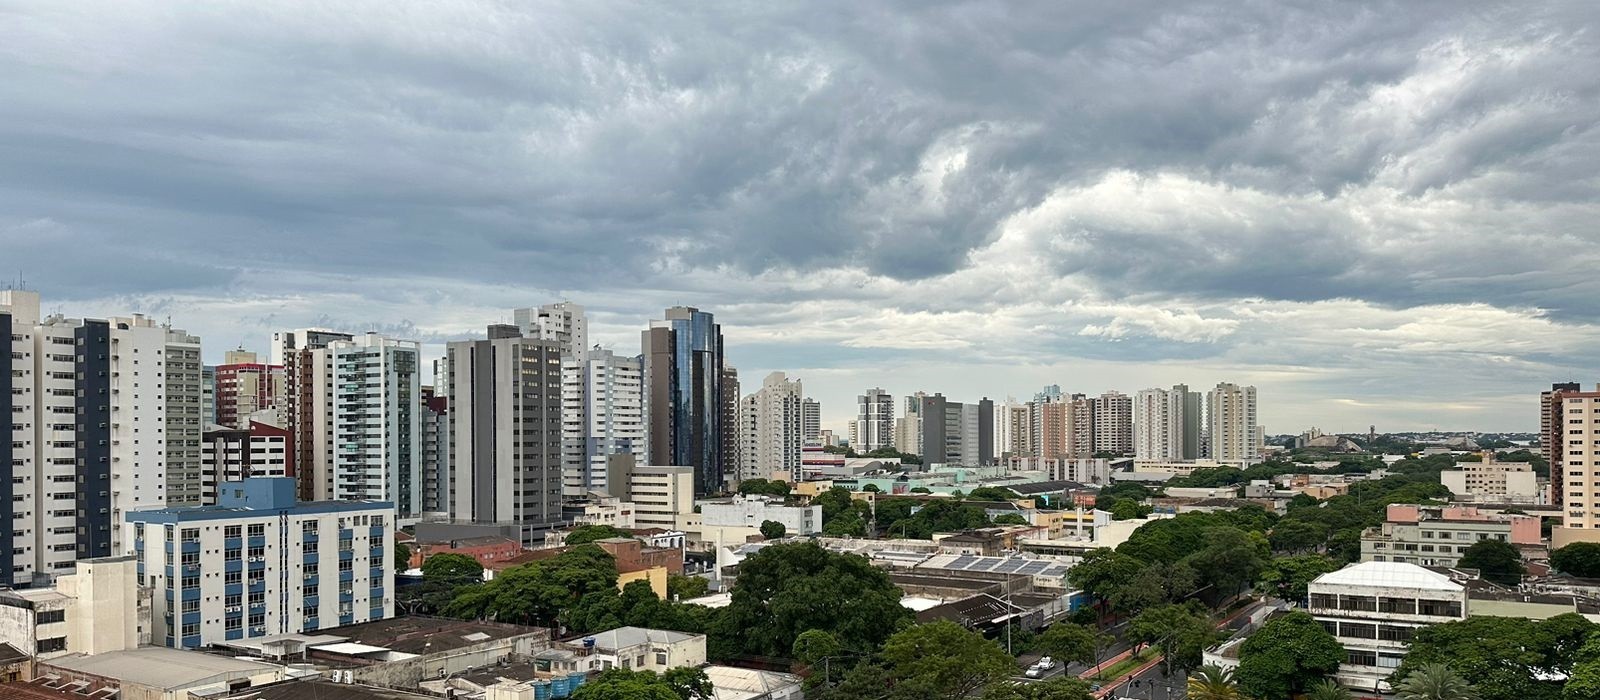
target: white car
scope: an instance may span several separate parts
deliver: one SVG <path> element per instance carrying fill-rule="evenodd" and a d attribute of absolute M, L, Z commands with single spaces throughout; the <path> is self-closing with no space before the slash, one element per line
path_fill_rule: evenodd
<path fill-rule="evenodd" d="M 1055 664 L 1054 660 L 1050 656 L 1045 656 L 1040 658 L 1035 664 L 1045 670 L 1049 670 L 1054 668 Z"/>

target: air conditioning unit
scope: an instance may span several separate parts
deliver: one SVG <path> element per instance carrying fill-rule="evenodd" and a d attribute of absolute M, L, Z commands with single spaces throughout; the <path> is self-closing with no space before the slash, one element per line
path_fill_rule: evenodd
<path fill-rule="evenodd" d="M 226 612 L 241 612 L 241 606 L 230 606 L 226 608 Z"/>

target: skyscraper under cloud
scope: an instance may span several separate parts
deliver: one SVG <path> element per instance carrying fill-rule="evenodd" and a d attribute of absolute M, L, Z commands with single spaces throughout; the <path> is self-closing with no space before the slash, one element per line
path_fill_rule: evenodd
<path fill-rule="evenodd" d="M 663 320 L 652 321 L 641 337 L 647 425 L 647 460 L 650 465 L 692 467 L 695 471 L 695 494 L 700 495 L 721 490 L 727 472 L 735 467 L 729 463 L 727 436 L 726 416 L 734 404 L 724 396 L 725 371 L 722 331 L 711 313 L 688 307 L 667 308 Z"/>

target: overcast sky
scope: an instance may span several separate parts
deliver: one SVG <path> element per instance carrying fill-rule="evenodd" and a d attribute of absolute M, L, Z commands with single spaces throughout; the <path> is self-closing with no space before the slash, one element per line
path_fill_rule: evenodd
<path fill-rule="evenodd" d="M 771 370 L 787 370 L 824 404 L 825 427 L 841 430 L 863 388 L 940 391 L 956 399 L 1027 397 L 1047 382 L 1086 394 L 1172 384 L 1255 383 L 1267 430 L 1536 429 L 1538 389 L 1555 380 L 1600 381 L 1600 4 L 1429 2 L 691 2 L 224 2 L 0 0 L 0 279 L 22 275 L 50 309 L 84 317 L 143 310 L 203 335 L 208 361 L 237 345 L 265 352 L 272 330 L 314 325 L 389 332 L 432 344 L 431 354 L 524 306 L 568 299 L 591 308 L 594 340 L 636 354 L 640 330 L 667 305 L 690 304 L 716 313 L 747 390 Z"/>

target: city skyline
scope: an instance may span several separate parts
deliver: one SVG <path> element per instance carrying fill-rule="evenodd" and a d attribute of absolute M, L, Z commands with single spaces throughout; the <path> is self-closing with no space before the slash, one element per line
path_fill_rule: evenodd
<path fill-rule="evenodd" d="M 536 8 L 482 3 L 388 14 L 334 2 L 318 12 L 261 5 L 226 13 L 129 1 L 91 11 L 50 3 L 18 8 L 0 54 L 0 242 L 5 270 L 72 317 L 142 312 L 204 337 L 208 365 L 239 344 L 265 357 L 272 332 L 304 326 L 375 332 L 425 343 L 424 363 L 518 308 L 570 299 L 591 311 L 590 341 L 632 356 L 640 329 L 664 307 L 706 308 L 726 328 L 727 360 L 748 383 L 775 370 L 803 379 L 828 428 L 842 433 L 860 392 L 878 385 L 897 397 L 921 389 L 964 401 L 1024 396 L 1049 383 L 1087 394 L 1226 381 L 1261 389 L 1260 422 L 1271 431 L 1536 430 L 1540 388 L 1600 376 L 1600 316 L 1592 158 L 1600 115 L 1600 42 L 1587 6 L 1455 3 L 1384 6 L 1090 5 L 1034 17 L 981 4 L 746 8 L 566 4 Z"/>

